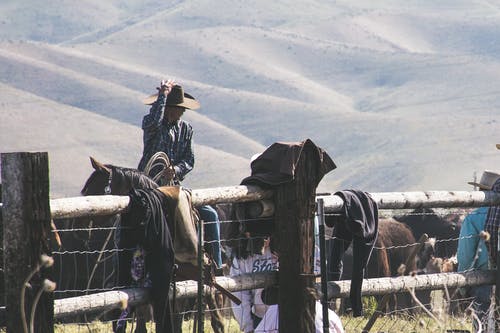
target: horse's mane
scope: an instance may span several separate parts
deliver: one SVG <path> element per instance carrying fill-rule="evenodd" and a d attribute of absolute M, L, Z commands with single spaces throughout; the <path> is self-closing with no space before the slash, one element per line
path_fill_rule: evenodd
<path fill-rule="evenodd" d="M 113 173 L 113 177 L 117 177 L 118 179 L 125 180 L 129 181 L 133 188 L 146 189 L 156 188 L 160 186 L 150 178 L 144 173 L 136 169 L 116 166 L 109 164 L 105 166 L 111 168 Z"/>
<path fill-rule="evenodd" d="M 150 178 L 143 172 L 136 169 L 126 167 L 122 167 L 110 164 L 106 164 L 103 166 L 112 171 L 111 172 L 111 177 L 113 185 L 113 193 L 118 194 L 125 194 L 133 188 L 140 189 L 152 189 L 160 187 L 157 183 Z M 105 186 L 105 184 L 101 184 L 104 171 L 96 168 L 94 172 L 90 175 L 81 191 L 81 195 L 87 195 L 96 191 L 96 186 Z M 103 187 L 99 190 L 101 191 L 105 188 Z"/>

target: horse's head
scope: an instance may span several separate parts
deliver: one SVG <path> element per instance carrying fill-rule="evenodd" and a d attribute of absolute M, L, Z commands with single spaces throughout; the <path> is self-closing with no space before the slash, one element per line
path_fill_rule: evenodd
<path fill-rule="evenodd" d="M 82 195 L 102 195 L 106 194 L 119 195 L 126 195 L 133 188 L 145 189 L 148 188 L 155 188 L 159 186 L 143 173 L 135 169 L 120 167 L 108 164 L 101 163 L 92 157 L 90 157 L 91 163 L 94 170 L 87 180 L 81 192 Z"/>
<path fill-rule="evenodd" d="M 87 180 L 85 184 L 80 193 L 85 196 L 88 195 L 98 195 L 111 194 L 106 192 L 106 187 L 111 180 L 112 170 L 111 165 L 105 165 L 101 163 L 92 157 L 90 157 L 91 164 L 94 170 Z"/>

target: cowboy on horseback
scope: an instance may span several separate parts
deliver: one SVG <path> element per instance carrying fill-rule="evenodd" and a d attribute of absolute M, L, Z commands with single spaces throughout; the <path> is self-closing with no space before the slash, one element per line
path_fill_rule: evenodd
<path fill-rule="evenodd" d="M 160 185 L 179 185 L 184 178 L 194 167 L 194 154 L 192 144 L 193 129 L 191 125 L 181 118 L 186 109 L 194 110 L 199 109 L 200 103 L 192 96 L 184 92 L 182 87 L 172 80 L 162 80 L 157 94 L 150 95 L 143 102 L 147 105 L 151 105 L 149 114 L 145 115 L 142 122 L 143 136 L 143 154 L 139 164 L 138 169 L 145 172 Z M 205 221 L 205 234 L 210 244 L 213 259 L 218 267 L 222 266 L 219 219 L 216 210 L 208 205 L 197 207 L 201 220 Z"/>

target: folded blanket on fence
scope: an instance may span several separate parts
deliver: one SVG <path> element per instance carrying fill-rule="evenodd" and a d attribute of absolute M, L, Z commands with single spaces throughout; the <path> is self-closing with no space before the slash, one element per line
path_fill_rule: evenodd
<path fill-rule="evenodd" d="M 353 244 L 353 265 L 351 283 L 350 298 L 354 317 L 362 315 L 361 291 L 364 275 L 364 271 L 369 259 L 378 234 L 378 208 L 376 203 L 367 192 L 356 190 L 345 190 L 334 193 L 344 200 L 342 211 L 337 215 L 328 219 L 327 225 L 333 228 L 332 235 L 333 239 L 329 265 L 329 280 L 339 280 L 342 272 L 342 256 L 352 242 Z"/>

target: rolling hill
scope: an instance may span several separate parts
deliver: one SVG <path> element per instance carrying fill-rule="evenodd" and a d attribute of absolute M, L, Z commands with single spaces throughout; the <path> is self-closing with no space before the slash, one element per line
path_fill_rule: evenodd
<path fill-rule="evenodd" d="M 468 181 L 485 169 L 500 170 L 500 152 L 494 146 L 500 142 L 500 74 L 500 6 L 482 1 L 334 1 L 303 1 L 292 6 L 286 1 L 205 1 L 201 0 L 163 1 L 114 0 L 103 3 L 93 0 L 81 0 L 78 6 L 59 0 L 40 7 L 31 0 L 20 1 L 8 0 L 0 3 L 0 152 L 21 151 L 49 151 L 51 191 L 53 197 L 76 195 L 91 171 L 88 155 L 107 163 L 135 167 L 142 151 L 141 118 L 149 110 L 139 100 L 154 91 L 161 78 L 174 78 L 202 102 L 200 112 L 186 112 L 185 117 L 195 128 L 196 169 L 186 178 L 186 185 L 195 188 L 235 185 L 249 173 L 249 157 L 277 141 L 300 141 L 309 138 L 329 153 L 339 167 L 324 178 L 318 190 L 331 192 L 346 188 L 357 188 L 373 192 L 423 190 L 469 190 Z"/>

